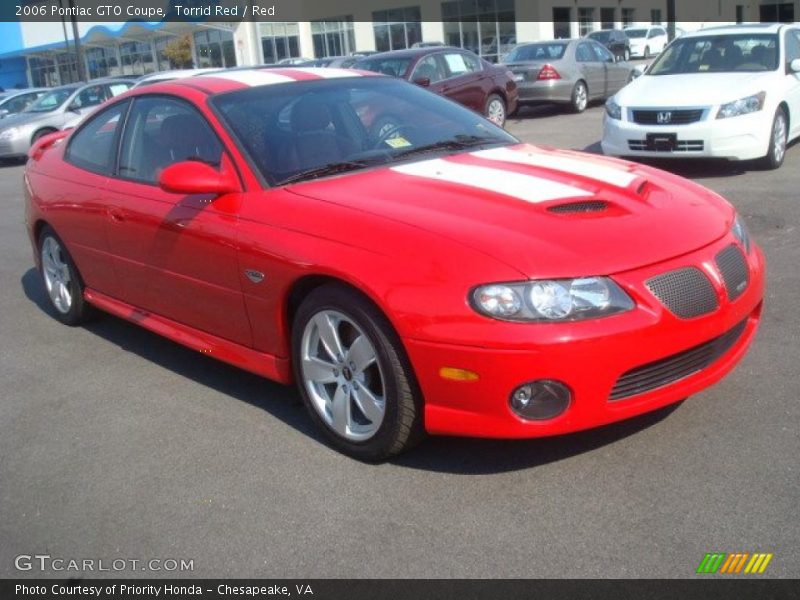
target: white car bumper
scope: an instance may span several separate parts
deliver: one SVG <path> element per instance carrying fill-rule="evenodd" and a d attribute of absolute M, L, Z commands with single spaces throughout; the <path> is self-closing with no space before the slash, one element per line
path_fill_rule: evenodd
<path fill-rule="evenodd" d="M 605 114 L 601 146 L 605 154 L 615 156 L 634 156 L 664 158 L 710 157 L 737 160 L 749 160 L 766 156 L 769 146 L 773 112 L 765 110 L 727 119 L 715 119 L 716 108 L 708 112 L 703 120 L 690 124 L 668 125 L 645 125 L 626 120 L 611 119 Z M 675 134 L 676 144 L 673 150 L 657 149 L 652 143 L 648 145 L 648 134 Z M 631 111 L 624 109 L 625 117 L 629 117 Z"/>

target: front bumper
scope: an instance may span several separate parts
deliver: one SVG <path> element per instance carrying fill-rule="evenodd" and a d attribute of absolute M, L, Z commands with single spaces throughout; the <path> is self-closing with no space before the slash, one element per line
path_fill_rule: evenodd
<path fill-rule="evenodd" d="M 25 157 L 30 149 L 30 141 L 25 135 L 11 140 L 0 140 L 0 158 L 12 158 Z"/>
<path fill-rule="evenodd" d="M 603 135 L 601 145 L 604 153 L 613 156 L 636 156 L 660 158 L 684 158 L 697 157 L 720 158 L 736 160 L 750 160 L 766 156 L 769 146 L 773 112 L 765 110 L 747 115 L 719 120 L 715 118 L 717 107 L 713 107 L 701 121 L 684 125 L 643 125 L 627 120 L 612 119 L 604 115 Z M 678 149 L 671 151 L 660 151 L 643 149 L 646 143 L 647 135 L 655 133 L 673 133 L 677 135 Z M 624 109 L 626 119 L 630 118 L 630 109 Z"/>
<path fill-rule="evenodd" d="M 762 253 L 755 244 L 747 258 L 750 279 L 747 289 L 732 302 L 728 302 L 720 274 L 715 270 L 714 256 L 734 241 L 729 236 L 691 254 L 612 277 L 634 298 L 637 306 L 632 311 L 602 319 L 563 324 L 521 324 L 487 320 L 485 341 L 482 345 L 462 346 L 409 339 L 404 340 L 425 398 L 425 428 L 433 434 L 507 438 L 532 438 L 578 431 L 633 417 L 679 401 L 712 385 L 730 372 L 745 354 L 755 335 L 760 318 L 764 286 L 764 262 Z M 686 351 L 725 334 L 743 322 L 745 326 L 736 341 L 706 368 L 666 385 L 619 400 L 610 400 L 612 390 L 623 373 Z M 696 266 L 706 273 L 719 297 L 719 307 L 708 315 L 690 319 L 680 319 L 668 311 L 643 283 L 653 276 L 688 266 Z M 562 414 L 548 421 L 526 421 L 516 415 L 509 406 L 509 396 L 518 385 L 541 379 L 558 380 L 572 390 L 571 404 Z M 470 370 L 480 375 L 478 381 L 455 381 L 442 378 L 439 373 L 442 366 Z"/>

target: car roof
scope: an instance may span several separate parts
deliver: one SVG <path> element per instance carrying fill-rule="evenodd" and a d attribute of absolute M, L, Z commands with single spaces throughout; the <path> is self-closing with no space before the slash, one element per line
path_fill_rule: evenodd
<path fill-rule="evenodd" d="M 725 25 L 710 27 L 686 33 L 683 37 L 694 37 L 712 35 L 724 35 L 748 33 L 777 33 L 789 25 L 785 24 L 771 23 L 754 23 L 749 24 Z"/>
<path fill-rule="evenodd" d="M 431 46 L 429 47 L 421 47 L 390 51 L 377 53 L 363 57 L 364 59 L 397 58 L 415 58 L 448 50 L 455 50 L 469 52 L 468 50 L 452 46 Z"/>
<path fill-rule="evenodd" d="M 131 90 L 138 93 L 153 93 L 165 89 L 169 86 L 190 88 L 210 94 L 215 94 L 268 85 L 285 84 L 303 81 L 366 77 L 384 77 L 380 74 L 352 69 L 309 67 L 295 67 L 287 66 L 278 68 L 237 68 L 222 70 L 206 73 L 191 77 L 170 80 Z"/>

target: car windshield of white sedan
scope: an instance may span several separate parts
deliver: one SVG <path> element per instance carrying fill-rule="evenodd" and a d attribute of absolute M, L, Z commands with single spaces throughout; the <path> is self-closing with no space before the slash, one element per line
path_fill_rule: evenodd
<path fill-rule="evenodd" d="M 75 88 L 70 89 L 57 89 L 47 93 L 28 107 L 25 112 L 49 112 L 55 110 L 67 100 L 75 90 Z"/>
<path fill-rule="evenodd" d="M 539 43 L 535 44 L 529 44 L 518 46 L 505 57 L 504 62 L 508 63 L 512 62 L 545 60 L 557 60 L 563 58 L 567 44 L 565 43 Z"/>
<path fill-rule="evenodd" d="M 662 75 L 704 73 L 754 72 L 773 71 L 778 67 L 778 37 L 772 34 L 737 34 L 735 35 L 717 35 L 700 37 L 680 38 L 674 41 L 654 63 L 648 71 L 647 75 Z"/>
<path fill-rule="evenodd" d="M 399 80 L 382 77 L 347 77 L 262 86 L 218 95 L 212 99 L 212 104 L 266 182 L 274 186 L 404 161 L 517 143 L 516 139 L 478 114 L 415 85 Z"/>

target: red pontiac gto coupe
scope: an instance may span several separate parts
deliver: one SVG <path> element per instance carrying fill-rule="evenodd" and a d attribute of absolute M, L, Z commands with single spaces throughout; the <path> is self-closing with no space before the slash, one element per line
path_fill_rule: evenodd
<path fill-rule="evenodd" d="M 247 370 L 287 384 L 295 380 L 310 413 L 334 447 L 359 458 L 376 461 L 403 451 L 427 433 L 519 438 L 553 435 L 598 426 L 659 408 L 701 391 L 731 371 L 750 345 L 760 320 L 765 261 L 732 207 L 718 195 L 685 179 L 634 163 L 523 144 L 479 115 L 421 88 L 397 79 L 334 69 L 278 69 L 222 72 L 135 89 L 105 104 L 76 130 L 48 136 L 33 146 L 25 172 L 26 220 L 37 263 L 57 318 L 68 325 L 79 324 L 96 307 Z M 382 107 L 391 107 L 395 127 L 376 131 L 360 115 L 376 121 Z"/>

